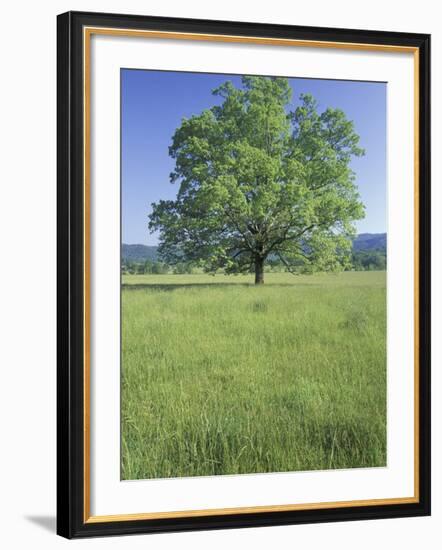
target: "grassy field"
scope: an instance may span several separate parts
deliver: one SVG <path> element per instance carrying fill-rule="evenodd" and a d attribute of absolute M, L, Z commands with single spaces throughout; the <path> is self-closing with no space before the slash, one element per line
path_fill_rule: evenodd
<path fill-rule="evenodd" d="M 384 466 L 386 462 L 386 293 L 384 272 L 349 272 L 337 275 L 294 276 L 282 273 L 266 274 L 266 285 L 254 287 L 251 276 L 165 275 L 130 275 L 123 278 L 122 303 L 122 479 L 131 479 Z"/>

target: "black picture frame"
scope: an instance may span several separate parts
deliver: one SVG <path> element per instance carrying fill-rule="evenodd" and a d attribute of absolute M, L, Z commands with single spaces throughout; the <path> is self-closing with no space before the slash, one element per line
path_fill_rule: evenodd
<path fill-rule="evenodd" d="M 402 33 L 217 21 L 76 12 L 69 12 L 58 16 L 57 27 L 57 176 L 58 186 L 57 209 L 57 270 L 58 274 L 57 297 L 58 306 L 57 321 L 57 415 L 57 534 L 67 538 L 210 529 L 235 528 L 351 520 L 421 516 L 430 515 L 430 35 L 424 34 Z M 93 522 L 87 521 L 85 514 L 84 404 L 85 400 L 84 343 L 84 236 L 85 218 L 83 189 L 84 167 L 84 88 L 83 75 L 84 27 L 97 27 L 258 37 L 351 44 L 415 47 L 419 60 L 419 174 L 418 233 L 419 255 L 418 265 L 419 279 L 419 351 L 419 439 L 418 443 L 419 471 L 419 497 L 417 502 L 314 509 L 234 513 L 194 517 L 182 517 Z"/>

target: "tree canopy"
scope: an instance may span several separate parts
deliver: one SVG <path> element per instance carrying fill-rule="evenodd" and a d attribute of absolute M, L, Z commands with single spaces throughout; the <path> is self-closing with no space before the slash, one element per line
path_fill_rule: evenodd
<path fill-rule="evenodd" d="M 347 119 L 342 110 L 329 108 L 320 113 L 315 99 L 309 94 L 300 95 L 300 105 L 294 110 L 290 110 L 292 90 L 287 78 L 244 76 L 238 89 L 229 80 L 212 92 L 221 99 L 219 104 L 187 119 L 176 129 L 168 152 L 176 164 L 170 180 L 180 186 L 175 200 L 162 200 L 152 206 L 149 228 L 160 232 L 159 253 L 169 264 L 185 261 L 200 262 L 209 273 L 221 270 L 227 273 L 255 272 L 255 283 L 264 283 L 264 264 L 267 259 L 278 257 L 290 271 L 333 270 L 346 265 L 351 256 L 351 240 L 355 233 L 353 222 L 365 216 L 350 165 L 351 157 L 363 155 L 353 122 Z"/>

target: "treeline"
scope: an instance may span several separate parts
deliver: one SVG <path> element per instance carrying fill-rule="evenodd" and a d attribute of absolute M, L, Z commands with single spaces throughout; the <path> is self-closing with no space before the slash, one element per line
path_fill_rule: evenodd
<path fill-rule="evenodd" d="M 386 250 L 368 250 L 364 251 L 358 251 L 352 253 L 352 259 L 353 269 L 357 271 L 381 271 L 386 270 L 387 264 Z"/>
<path fill-rule="evenodd" d="M 155 260 L 148 260 L 143 261 L 123 260 L 122 267 L 122 274 L 166 274 L 170 273 L 177 274 L 190 274 L 196 272 L 196 267 L 190 263 L 184 262 L 171 266 L 163 262 Z"/>
<path fill-rule="evenodd" d="M 202 269 L 193 263 L 186 262 L 182 262 L 172 266 L 160 261 L 148 259 L 144 261 L 137 261 L 124 259 L 122 263 L 122 274 L 189 274 L 202 272 Z M 382 271 L 386 269 L 387 261 L 385 250 L 370 250 L 366 251 L 356 251 L 352 253 L 352 266 L 347 270 L 364 271 Z M 288 268 L 281 262 L 273 258 L 268 260 L 265 270 L 267 272 L 286 272 Z"/>

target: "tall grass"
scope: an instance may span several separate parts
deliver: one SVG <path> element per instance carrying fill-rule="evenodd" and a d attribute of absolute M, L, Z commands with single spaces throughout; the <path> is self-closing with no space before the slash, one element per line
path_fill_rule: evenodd
<path fill-rule="evenodd" d="M 196 275 L 129 276 L 123 281 L 122 306 L 122 479 L 132 479 L 383 466 L 386 462 L 386 315 L 385 272 L 359 272 L 336 275 L 295 277 L 289 274 L 266 274 L 266 285 L 256 287 L 250 283 L 250 278 Z"/>

